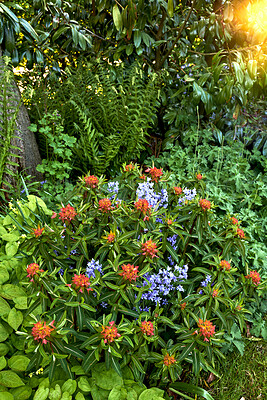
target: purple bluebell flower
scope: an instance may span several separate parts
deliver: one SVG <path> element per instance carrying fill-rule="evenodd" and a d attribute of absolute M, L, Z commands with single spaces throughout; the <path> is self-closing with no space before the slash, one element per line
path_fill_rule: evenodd
<path fill-rule="evenodd" d="M 95 278 L 95 270 L 99 271 L 101 275 L 102 273 L 103 275 L 102 266 L 99 262 L 100 261 L 96 261 L 93 259 L 89 262 L 88 263 L 86 269 L 86 274 L 89 278 L 91 277 Z"/>

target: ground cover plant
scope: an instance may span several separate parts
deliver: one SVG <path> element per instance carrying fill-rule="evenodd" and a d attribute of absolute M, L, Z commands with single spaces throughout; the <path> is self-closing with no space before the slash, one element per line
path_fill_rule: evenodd
<path fill-rule="evenodd" d="M 222 352 L 235 325 L 243 332 L 248 314 L 247 305 L 261 299 L 265 285 L 258 272 L 246 262 L 246 233 L 235 216 L 226 216 L 223 220 L 217 218 L 214 204 L 206 198 L 204 183 L 201 174 L 181 187 L 169 183 L 169 175 L 152 165 L 143 172 L 135 163 L 124 165 L 120 175 L 113 182 L 89 174 L 83 177 L 63 204 L 51 209 L 38 197 L 31 195 L 9 204 L 9 213 L 1 218 L 1 285 L 0 289 L 1 313 L 1 357 L 0 389 L 7 399 L 17 398 L 23 391 L 25 398 L 60 398 L 75 395 L 77 399 L 112 399 L 116 397 L 144 400 L 150 398 L 153 390 L 154 399 L 167 398 L 173 393 L 194 392 L 211 399 L 203 389 L 187 386 L 182 382 L 189 370 L 198 378 L 203 371 L 215 373 L 215 359 L 224 356 Z M 116 384 L 104 387 L 98 379 L 106 380 L 108 375 Z M 71 386 L 69 396 L 63 394 Z"/>

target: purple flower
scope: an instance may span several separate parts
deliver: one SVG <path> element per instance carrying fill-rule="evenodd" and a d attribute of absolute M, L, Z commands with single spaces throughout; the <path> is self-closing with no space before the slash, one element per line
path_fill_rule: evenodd
<path fill-rule="evenodd" d="M 101 275 L 102 273 L 103 275 L 102 266 L 99 262 L 100 261 L 96 261 L 93 259 L 89 262 L 88 262 L 86 270 L 86 274 L 89 278 L 91 277 L 95 278 L 95 270 L 99 271 Z"/>

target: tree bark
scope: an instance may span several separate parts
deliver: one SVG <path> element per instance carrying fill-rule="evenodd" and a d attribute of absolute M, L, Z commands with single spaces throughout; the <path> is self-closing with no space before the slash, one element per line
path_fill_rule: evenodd
<path fill-rule="evenodd" d="M 37 165 L 41 163 L 41 159 L 39 151 L 34 133 L 29 130 L 30 122 L 29 116 L 26 108 L 21 100 L 21 95 L 18 87 L 14 78 L 12 85 L 14 92 L 14 97 L 20 105 L 16 121 L 16 128 L 14 134 L 16 136 L 13 140 L 12 144 L 20 149 L 15 152 L 21 157 L 17 158 L 11 161 L 15 161 L 18 165 L 17 167 L 8 167 L 14 172 L 21 172 L 22 170 L 26 172 L 26 174 L 31 175 L 33 180 L 42 180 L 43 176 L 40 172 L 36 171 Z M 11 182 L 10 177 L 4 177 L 14 186 L 16 182 Z M 0 46 L 0 59 L 2 56 L 2 51 Z"/>

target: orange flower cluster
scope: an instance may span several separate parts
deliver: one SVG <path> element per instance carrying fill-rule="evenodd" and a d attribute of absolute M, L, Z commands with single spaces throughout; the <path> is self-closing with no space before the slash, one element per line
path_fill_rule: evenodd
<path fill-rule="evenodd" d="M 52 331 L 56 329 L 55 328 L 53 325 L 54 321 L 53 321 L 48 325 L 52 325 L 50 326 L 46 325 L 46 322 L 44 322 L 40 321 L 35 324 L 34 325 L 32 329 L 32 334 L 34 338 L 34 340 L 41 340 L 43 344 L 46 344 L 47 342 L 47 338 L 50 337 Z"/>
<path fill-rule="evenodd" d="M 142 248 L 141 249 L 143 255 L 147 256 L 151 256 L 152 260 L 155 256 L 156 257 L 158 256 L 156 255 L 158 251 L 156 243 L 152 242 L 151 238 L 150 240 L 149 240 L 142 244 Z"/>
<path fill-rule="evenodd" d="M 115 233 L 111 231 L 110 232 L 107 236 L 106 238 L 109 243 L 113 243 L 115 239 Z"/>
<path fill-rule="evenodd" d="M 126 172 L 127 170 L 127 172 L 135 169 L 135 166 L 131 163 L 127 165 L 126 165 L 124 169 Z"/>
<path fill-rule="evenodd" d="M 199 202 L 200 207 L 204 210 L 202 211 L 205 211 L 209 209 L 211 209 L 211 205 L 210 201 L 209 201 L 205 199 L 201 199 Z"/>
<path fill-rule="evenodd" d="M 31 265 L 30 263 L 26 269 L 28 275 L 27 276 L 27 277 L 32 279 L 29 281 L 33 281 L 33 277 L 34 275 L 38 275 L 38 273 L 43 272 L 44 272 L 44 270 L 39 268 L 41 267 L 36 263 L 31 263 Z"/>
<path fill-rule="evenodd" d="M 245 238 L 245 234 L 243 230 L 238 228 L 237 229 L 237 233 L 236 231 L 237 237 L 238 235 L 241 239 Z"/>
<path fill-rule="evenodd" d="M 230 271 L 231 267 L 230 263 L 229 262 L 225 260 L 221 260 L 220 265 L 222 268 L 223 269 L 228 270 L 226 271 Z"/>
<path fill-rule="evenodd" d="M 182 194 L 182 190 L 183 191 L 181 187 L 176 187 L 172 188 L 174 189 L 176 195 L 178 195 Z"/>
<path fill-rule="evenodd" d="M 37 228 L 33 230 L 33 233 L 35 236 L 37 238 L 41 236 L 45 228 L 43 227 L 42 229 L 39 224 L 38 224 Z"/>
<path fill-rule="evenodd" d="M 150 321 L 143 321 L 141 324 L 141 331 L 142 331 L 144 335 L 149 336 L 153 336 L 154 334 L 154 327 L 152 322 Z"/>
<path fill-rule="evenodd" d="M 219 291 L 216 289 L 214 289 L 212 293 L 212 296 L 213 298 L 218 296 Z"/>
<path fill-rule="evenodd" d="M 158 182 L 158 178 L 160 178 L 163 174 L 163 170 L 161 169 L 159 169 L 155 167 L 151 168 L 149 168 L 144 172 L 149 172 L 150 175 L 152 179 L 152 181 L 157 182 Z"/>
<path fill-rule="evenodd" d="M 138 276 L 138 266 L 136 266 L 129 264 L 123 264 L 122 267 L 122 271 L 119 272 L 119 275 L 124 276 L 122 277 L 126 280 L 132 281 L 136 281 L 136 279 Z"/>
<path fill-rule="evenodd" d="M 93 175 L 88 175 L 90 176 L 85 176 L 83 179 L 87 187 L 95 188 L 97 187 L 99 182 L 97 177 Z"/>
<path fill-rule="evenodd" d="M 136 209 L 141 211 L 145 214 L 146 212 L 150 210 L 151 207 L 146 199 L 140 199 L 134 204 Z"/>
<path fill-rule="evenodd" d="M 111 202 L 108 198 L 104 198 L 104 199 L 99 200 L 99 210 L 100 210 L 105 213 L 108 213 L 111 209 L 112 211 Z"/>
<path fill-rule="evenodd" d="M 199 181 L 203 179 L 203 176 L 201 174 L 197 174 L 196 177 L 197 181 L 198 179 Z"/>
<path fill-rule="evenodd" d="M 114 321 L 110 321 L 108 326 L 102 326 L 101 336 L 104 338 L 104 343 L 108 343 L 109 344 L 113 342 L 116 338 L 122 336 L 117 332 L 117 328 Z"/>
<path fill-rule="evenodd" d="M 238 222 L 237 218 L 233 217 L 231 217 L 231 221 L 233 225 L 239 225 L 239 220 Z"/>
<path fill-rule="evenodd" d="M 184 310 L 186 306 L 186 304 L 188 303 L 184 302 L 180 305 L 182 311 L 183 310 Z"/>
<path fill-rule="evenodd" d="M 167 353 L 164 357 L 163 361 L 164 365 L 169 367 L 170 366 L 176 362 L 176 358 L 175 360 L 174 356 L 171 356 Z"/>
<path fill-rule="evenodd" d="M 59 215 L 59 220 L 60 218 L 63 222 L 66 221 L 71 221 L 77 214 L 77 213 L 74 208 L 69 204 L 65 207 L 61 208 Z"/>
<path fill-rule="evenodd" d="M 250 279 L 250 278 L 252 279 L 252 283 L 256 286 L 258 286 L 260 283 L 261 278 L 260 277 L 259 273 L 256 271 L 250 271 L 249 275 L 245 276 L 245 278 Z"/>
<path fill-rule="evenodd" d="M 93 291 L 93 289 L 88 286 L 90 286 L 90 282 L 88 277 L 86 275 L 82 274 L 78 275 L 76 273 L 72 279 L 72 283 L 75 287 L 76 290 L 79 289 L 79 292 L 83 292 L 83 290 L 85 287 L 89 294 L 89 291 Z M 71 284 L 67 285 L 70 287 L 71 287 Z"/>
<path fill-rule="evenodd" d="M 205 320 L 205 322 L 201 319 L 199 319 L 198 327 L 200 328 L 200 335 L 204 336 L 204 341 L 209 341 L 208 337 L 209 338 L 214 335 L 215 331 L 215 325 L 213 325 L 211 321 Z"/>

